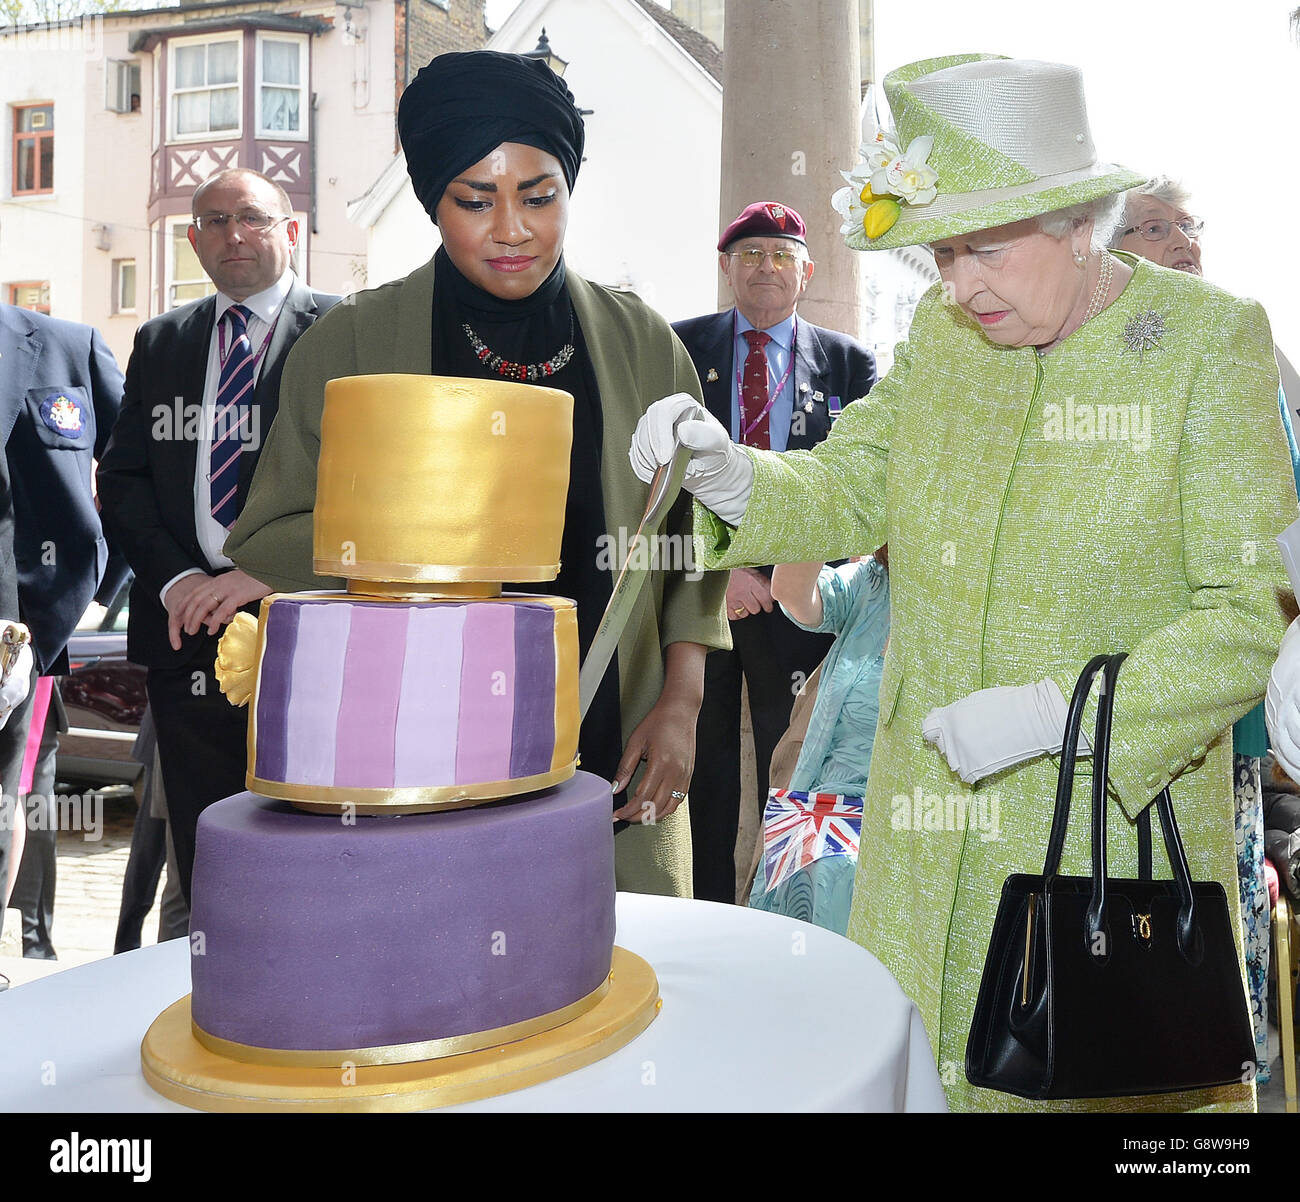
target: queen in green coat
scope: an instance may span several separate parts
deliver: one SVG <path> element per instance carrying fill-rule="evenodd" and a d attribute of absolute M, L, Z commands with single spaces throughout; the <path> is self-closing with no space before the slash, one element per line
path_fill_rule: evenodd
<path fill-rule="evenodd" d="M 1057 65 L 965 56 L 911 65 L 885 80 L 901 138 L 878 144 L 841 204 L 849 244 L 868 248 L 930 243 L 942 281 L 924 296 L 890 374 L 845 413 L 824 445 L 781 455 L 736 448 L 704 422 L 680 431 L 696 452 L 686 486 L 696 493 L 697 554 L 708 568 L 844 557 L 887 542 L 891 553 L 891 626 L 848 935 L 879 957 L 920 1007 L 952 1109 L 1253 1109 L 1250 1064 L 1240 1084 L 1195 1092 L 1045 1104 L 971 1086 L 963 1074 L 964 1052 L 1002 883 L 1010 873 L 1042 871 L 1052 809 L 1065 705 L 1082 665 L 1098 652 L 1128 651 L 1117 689 L 1111 760 L 1111 875 L 1137 876 L 1135 818 L 1170 781 L 1194 880 L 1218 880 L 1236 908 L 1231 724 L 1261 699 L 1286 623 L 1278 597 L 1288 586 L 1273 539 L 1296 515 L 1296 496 L 1277 408 L 1277 375 L 1263 310 L 1189 276 L 1102 249 L 1110 195 L 1133 184 L 1133 173 L 1094 162 L 1077 70 Z M 677 405 L 668 399 L 642 419 L 631 454 L 638 471 L 661 456 Z M 1089 874 L 1088 824 L 1076 816 L 1068 834 L 1061 872 Z"/>

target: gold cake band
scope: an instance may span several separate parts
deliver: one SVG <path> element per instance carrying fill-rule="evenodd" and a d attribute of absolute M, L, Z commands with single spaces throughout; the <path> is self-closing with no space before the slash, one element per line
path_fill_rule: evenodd
<path fill-rule="evenodd" d="M 299 809 L 321 814 L 354 813 L 362 815 L 429 812 L 465 808 L 521 794 L 551 788 L 571 778 L 577 769 L 577 759 L 548 772 L 501 781 L 430 787 L 361 788 L 317 785 L 305 785 L 262 779 L 250 772 L 246 773 L 246 787 L 255 793 L 289 802 Z"/>
<path fill-rule="evenodd" d="M 517 581 L 542 582 L 555 579 L 559 571 L 559 563 L 547 565 L 525 564 L 496 564 L 477 566 L 371 561 L 344 562 L 343 558 L 316 556 L 313 561 L 317 575 L 343 577 L 351 581 L 397 584 L 412 583 L 494 583 Z M 349 593 L 359 589 L 350 585 Z"/>
<path fill-rule="evenodd" d="M 212 1035 L 192 1020 L 191 1025 L 194 1038 L 208 1050 L 224 1057 L 257 1065 L 320 1068 L 340 1067 L 346 1063 L 359 1066 L 392 1064 L 439 1059 L 515 1042 L 553 1029 L 573 1020 L 595 1007 L 607 995 L 613 975 L 611 971 L 591 993 L 564 1007 L 533 1018 L 491 1029 L 462 1035 L 407 1043 L 346 1050 L 282 1050 L 243 1044 Z"/>
<path fill-rule="evenodd" d="M 644 959 L 618 946 L 614 947 L 609 992 L 595 1007 L 561 1026 L 515 1042 L 458 1056 L 386 1065 L 359 1066 L 342 1074 L 338 1068 L 313 1068 L 247 1064 L 209 1051 L 194 1038 L 189 994 L 166 1008 L 150 1026 L 141 1044 L 141 1065 L 146 1082 L 163 1096 L 184 1106 L 211 1112 L 308 1113 L 341 1112 L 355 1113 L 406 1112 L 463 1103 L 537 1085 L 595 1062 L 627 1045 L 652 1023 L 662 1004 L 654 971 Z"/>

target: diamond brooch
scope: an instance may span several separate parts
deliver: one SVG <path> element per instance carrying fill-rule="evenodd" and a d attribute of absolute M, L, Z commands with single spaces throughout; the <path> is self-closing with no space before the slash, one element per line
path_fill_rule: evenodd
<path fill-rule="evenodd" d="M 1136 315 L 1127 322 L 1123 336 L 1127 349 L 1138 353 L 1140 360 L 1146 351 L 1161 349 L 1161 340 L 1167 332 L 1167 328 L 1164 317 L 1154 311 L 1147 311 Z"/>

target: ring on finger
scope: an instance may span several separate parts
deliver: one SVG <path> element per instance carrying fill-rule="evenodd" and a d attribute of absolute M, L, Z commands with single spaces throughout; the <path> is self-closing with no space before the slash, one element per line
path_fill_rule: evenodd
<path fill-rule="evenodd" d="M 674 800 L 679 801 L 684 800 L 687 796 L 687 792 L 674 790 L 670 792 L 670 797 Z"/>

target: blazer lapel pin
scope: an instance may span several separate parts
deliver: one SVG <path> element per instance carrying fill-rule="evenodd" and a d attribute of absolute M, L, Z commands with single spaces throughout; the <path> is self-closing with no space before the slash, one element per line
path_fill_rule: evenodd
<path fill-rule="evenodd" d="M 719 379 L 719 373 L 715 367 L 710 367 L 707 372 L 706 378 L 706 382 L 710 383 L 715 382 Z"/>

